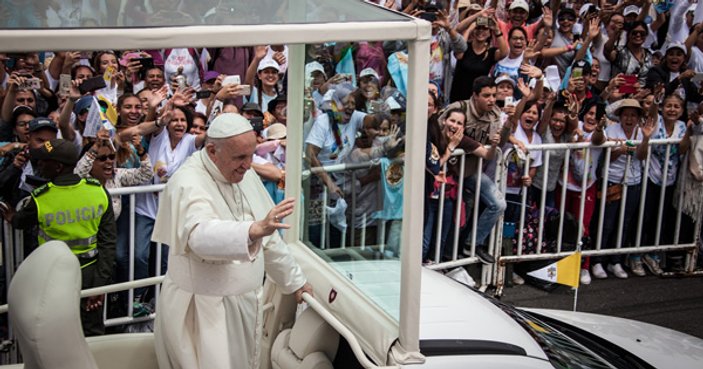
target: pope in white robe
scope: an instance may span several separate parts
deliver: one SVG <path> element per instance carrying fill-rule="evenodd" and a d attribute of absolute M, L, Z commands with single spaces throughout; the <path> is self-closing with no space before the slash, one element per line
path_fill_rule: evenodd
<path fill-rule="evenodd" d="M 179 368 L 258 368 L 263 324 L 262 290 L 264 273 L 287 294 L 311 292 L 301 269 L 287 249 L 277 230 L 289 227 L 280 221 L 292 212 L 294 200 L 288 199 L 275 207 L 258 176 L 249 168 L 256 141 L 248 120 L 236 113 L 218 115 L 208 130 L 208 142 L 204 149 L 192 155 L 170 179 L 162 194 L 152 239 L 170 246 L 168 270 L 161 289 L 155 324 L 155 347 L 160 369 Z"/>

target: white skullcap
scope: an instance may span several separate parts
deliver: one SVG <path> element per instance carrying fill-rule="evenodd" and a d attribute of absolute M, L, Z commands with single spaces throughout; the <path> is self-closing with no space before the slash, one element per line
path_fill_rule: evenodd
<path fill-rule="evenodd" d="M 254 130 L 253 129 L 250 121 L 241 115 L 236 113 L 222 113 L 215 118 L 210 124 L 209 128 L 207 130 L 207 137 L 212 138 L 227 138 Z"/>

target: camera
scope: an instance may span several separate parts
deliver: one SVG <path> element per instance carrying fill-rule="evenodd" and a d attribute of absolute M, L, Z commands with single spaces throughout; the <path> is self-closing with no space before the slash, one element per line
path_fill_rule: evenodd
<path fill-rule="evenodd" d="M 255 116 L 250 119 L 250 124 L 251 124 L 254 131 L 257 135 L 260 135 L 264 128 L 263 121 L 263 117 L 261 117 Z"/>
<path fill-rule="evenodd" d="M 23 83 L 19 86 L 17 87 L 22 90 L 36 90 L 41 88 L 41 81 L 39 78 L 31 77 L 30 78 L 26 78 Z"/>
<path fill-rule="evenodd" d="M 489 18 L 485 17 L 478 17 L 476 20 L 476 26 L 479 27 L 488 27 L 489 23 Z"/>

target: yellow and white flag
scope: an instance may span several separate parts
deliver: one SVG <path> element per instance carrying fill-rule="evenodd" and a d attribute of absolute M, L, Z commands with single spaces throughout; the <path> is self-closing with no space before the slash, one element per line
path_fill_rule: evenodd
<path fill-rule="evenodd" d="M 526 273 L 529 275 L 536 278 L 550 282 L 567 285 L 578 288 L 579 284 L 581 257 L 581 252 L 575 252 L 575 253 L 556 262 L 548 265 L 540 269 Z"/>

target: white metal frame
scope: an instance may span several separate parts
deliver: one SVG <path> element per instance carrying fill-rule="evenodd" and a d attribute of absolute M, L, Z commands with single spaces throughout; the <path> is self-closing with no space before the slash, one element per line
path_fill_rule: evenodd
<path fill-rule="evenodd" d="M 411 364 L 425 361 L 419 350 L 420 271 L 421 262 L 416 242 L 410 241 L 422 239 L 422 217 L 418 217 L 418 205 L 407 206 L 414 196 L 423 192 L 424 161 L 427 76 L 429 72 L 429 46 L 432 28 L 428 22 L 411 18 L 406 21 L 382 21 L 311 24 L 237 25 L 168 27 L 77 29 L 0 29 L 0 37 L 3 41 L 0 51 L 27 52 L 40 50 L 131 49 L 153 49 L 187 47 L 231 47 L 264 44 L 289 44 L 289 65 L 288 112 L 290 122 L 303 122 L 304 43 L 320 43 L 332 41 L 366 41 L 407 40 L 409 49 L 406 157 L 404 197 L 404 219 L 401 239 L 402 253 L 400 321 L 396 322 L 386 314 L 379 315 L 385 324 L 376 325 L 377 330 L 398 327 L 398 339 L 393 349 L 374 347 L 375 343 L 369 340 L 361 342 L 361 347 L 377 364 L 384 365 L 389 361 L 400 364 Z M 300 198 L 302 161 L 288 160 L 286 174 L 286 196 Z M 291 249 L 308 258 L 315 258 L 314 253 L 300 242 L 300 228 L 295 226 L 284 237 Z M 303 158 L 303 143 L 302 130 L 288 130 L 288 158 Z M 354 316 L 337 316 L 355 336 L 378 337 L 382 332 L 368 332 L 368 325 L 359 326 Z M 300 19 L 299 15 L 306 12 L 305 1 L 291 1 L 291 19 Z M 351 290 L 356 290 L 352 283 L 336 273 L 324 277 Z M 360 293 L 359 298 L 351 301 L 362 310 L 374 310 L 373 304 Z M 287 221 L 293 225 L 300 224 L 301 212 L 299 207 Z M 316 295 L 323 307 L 330 309 L 324 296 Z M 309 275 L 316 272 L 316 268 L 308 268 L 305 272 Z"/>

